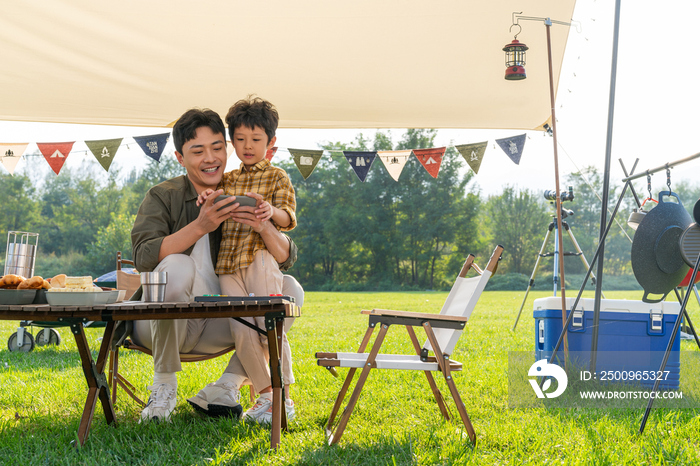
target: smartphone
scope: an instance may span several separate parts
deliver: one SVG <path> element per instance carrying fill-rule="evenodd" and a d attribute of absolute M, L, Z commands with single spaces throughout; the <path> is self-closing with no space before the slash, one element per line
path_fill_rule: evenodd
<path fill-rule="evenodd" d="M 220 195 L 215 199 L 214 203 L 217 203 L 221 201 L 225 201 L 223 206 L 219 210 L 227 205 L 229 205 L 238 202 L 240 206 L 244 206 L 255 207 L 257 202 L 254 198 L 247 196 L 238 196 L 224 195 Z"/>

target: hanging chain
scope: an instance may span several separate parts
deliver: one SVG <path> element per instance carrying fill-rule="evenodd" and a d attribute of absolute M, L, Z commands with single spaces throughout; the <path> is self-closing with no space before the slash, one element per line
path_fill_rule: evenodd
<path fill-rule="evenodd" d="M 649 199 L 652 199 L 652 195 L 651 178 L 651 174 L 647 173 L 647 187 L 649 195 Z"/>
<path fill-rule="evenodd" d="M 670 168 L 666 168 L 667 182 L 667 184 L 669 192 L 670 193 L 672 192 L 671 187 L 671 173 Z"/>

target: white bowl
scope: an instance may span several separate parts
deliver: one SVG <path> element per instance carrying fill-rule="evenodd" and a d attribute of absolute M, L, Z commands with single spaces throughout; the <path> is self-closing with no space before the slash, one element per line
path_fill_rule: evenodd
<path fill-rule="evenodd" d="M 56 306 L 90 306 L 102 304 L 107 304 L 108 293 L 103 291 L 95 292 L 52 292 L 50 291 L 46 293 L 46 298 L 49 305 Z"/>

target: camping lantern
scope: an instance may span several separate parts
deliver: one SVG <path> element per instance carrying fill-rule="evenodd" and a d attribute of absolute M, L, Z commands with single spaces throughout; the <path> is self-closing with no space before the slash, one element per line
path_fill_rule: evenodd
<path fill-rule="evenodd" d="M 524 43 L 520 43 L 516 38 L 511 43 L 507 44 L 502 50 L 506 52 L 506 67 L 505 80 L 521 80 L 526 78 L 526 75 L 524 67 L 525 63 L 526 51 L 528 48 Z"/>

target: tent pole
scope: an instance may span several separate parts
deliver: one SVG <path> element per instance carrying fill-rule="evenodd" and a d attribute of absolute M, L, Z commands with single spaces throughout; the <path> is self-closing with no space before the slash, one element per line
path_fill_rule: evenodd
<path fill-rule="evenodd" d="M 613 43 L 611 71 L 609 101 L 607 135 L 602 199 L 599 242 L 605 241 L 604 232 L 607 219 L 607 210 L 610 179 L 611 156 L 616 79 L 620 14 L 621 0 L 616 0 L 615 9 Z M 604 252 L 604 244 L 602 244 L 598 261 L 597 277 L 594 301 L 594 319 L 592 333 L 590 371 L 595 372 L 596 365 L 600 315 L 600 310 L 603 278 Z"/>
<path fill-rule="evenodd" d="M 562 208 L 561 193 L 559 179 L 558 154 L 557 133 L 555 110 L 555 100 L 552 59 L 551 42 L 551 36 L 550 31 L 552 23 L 551 18 L 546 18 L 545 21 L 547 41 L 548 57 L 551 112 L 551 123 L 552 129 L 555 179 L 556 199 L 556 220 L 557 224 L 556 235 L 556 239 L 558 246 L 558 256 L 553 259 L 559 261 L 560 283 L 562 310 L 562 323 L 566 321 L 567 313 L 565 285 L 563 237 L 562 220 Z M 568 360 L 568 340 L 565 331 L 564 336 L 563 345 L 565 357 L 565 367 Z"/>

